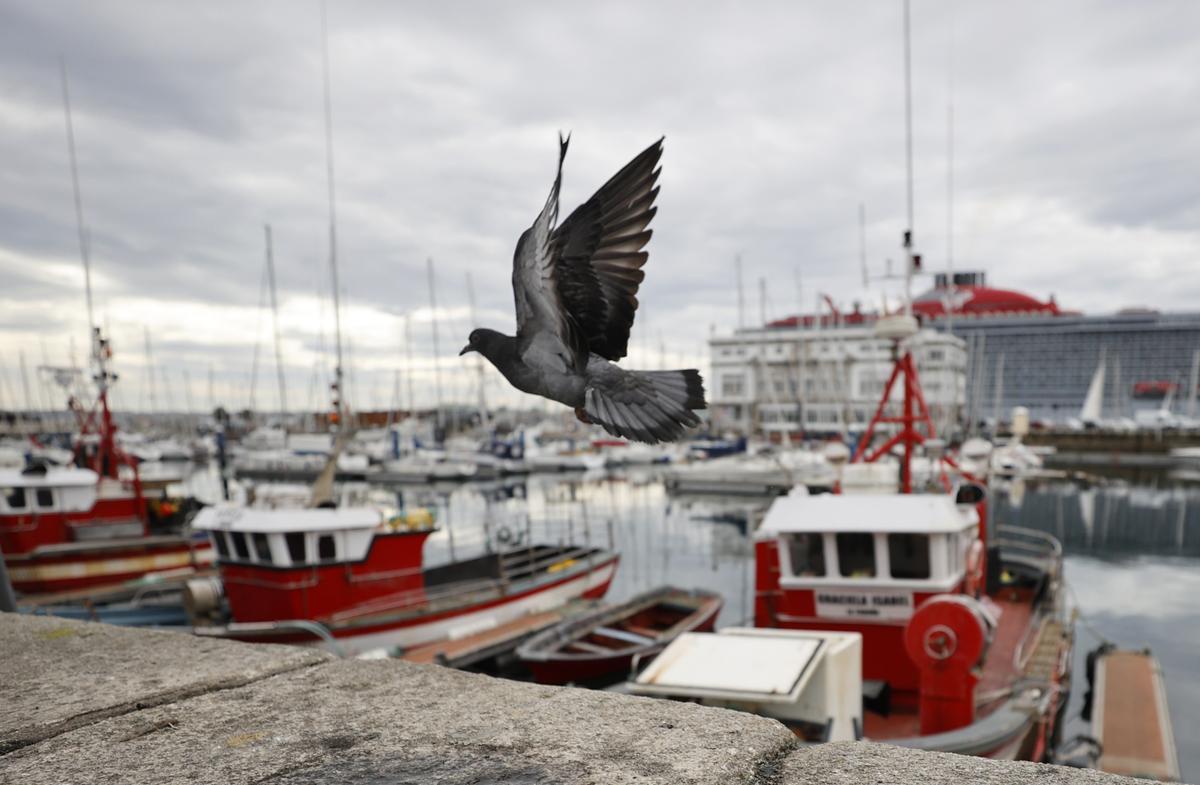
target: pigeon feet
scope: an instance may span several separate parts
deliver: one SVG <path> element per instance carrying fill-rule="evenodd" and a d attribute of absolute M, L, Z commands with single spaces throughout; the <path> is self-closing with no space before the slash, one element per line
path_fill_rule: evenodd
<path fill-rule="evenodd" d="M 579 421 L 585 424 L 594 424 L 589 418 L 585 410 L 582 408 L 577 407 L 574 410 L 575 415 Z"/>

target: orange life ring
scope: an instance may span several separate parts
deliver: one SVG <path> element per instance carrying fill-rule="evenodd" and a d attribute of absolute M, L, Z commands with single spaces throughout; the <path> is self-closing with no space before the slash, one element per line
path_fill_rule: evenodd
<path fill-rule="evenodd" d="M 984 574 L 984 560 L 985 550 L 982 540 L 976 538 L 968 548 L 966 563 L 965 592 L 972 597 L 978 597 L 983 584 Z"/>

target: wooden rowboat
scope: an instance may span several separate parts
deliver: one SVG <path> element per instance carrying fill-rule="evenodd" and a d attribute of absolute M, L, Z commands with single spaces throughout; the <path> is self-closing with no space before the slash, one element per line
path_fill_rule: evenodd
<path fill-rule="evenodd" d="M 681 633 L 712 630 L 724 600 L 717 594 L 697 589 L 689 590 L 665 586 L 651 590 L 618 605 L 606 607 L 559 624 L 531 638 L 517 649 L 517 656 L 531 671 L 536 681 L 545 684 L 593 684 L 626 678 L 633 667 L 646 664 Z"/>

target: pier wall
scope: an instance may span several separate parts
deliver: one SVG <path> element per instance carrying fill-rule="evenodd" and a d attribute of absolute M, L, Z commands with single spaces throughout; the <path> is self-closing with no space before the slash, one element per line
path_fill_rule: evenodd
<path fill-rule="evenodd" d="M 208 640 L 180 634 L 0 613 L 0 783 L 132 783 L 396 783 L 715 783 L 871 783 L 1111 783 L 1136 782 L 1095 772 L 1025 763 L 1004 763 L 861 742 L 799 748 L 792 734 L 776 722 L 744 713 L 607 693 L 518 683 L 437 667 L 393 661 L 339 660 L 309 649 Z"/>

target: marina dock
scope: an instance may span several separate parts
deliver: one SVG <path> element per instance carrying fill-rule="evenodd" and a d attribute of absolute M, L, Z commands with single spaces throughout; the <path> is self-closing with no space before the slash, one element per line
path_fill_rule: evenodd
<path fill-rule="evenodd" d="M 1102 654 L 1097 659 L 1095 677 L 1095 706 L 1092 717 L 1093 736 L 1101 745 L 1100 769 L 1107 772 L 1172 782 L 1181 779 L 1162 670 L 1156 658 L 1147 651 L 1116 650 Z"/>

